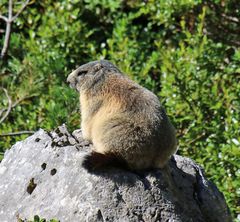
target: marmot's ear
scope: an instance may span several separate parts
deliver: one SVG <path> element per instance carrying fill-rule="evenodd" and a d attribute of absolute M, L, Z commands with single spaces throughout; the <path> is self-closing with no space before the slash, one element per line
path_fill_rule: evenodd
<path fill-rule="evenodd" d="M 104 73 L 103 69 L 101 69 L 93 75 L 93 85 L 94 85 L 102 81 L 103 79 L 104 81 Z"/>
<path fill-rule="evenodd" d="M 103 68 L 103 65 L 100 63 L 96 63 L 98 64 L 94 65 L 93 70 L 93 72 L 97 72 Z"/>
<path fill-rule="evenodd" d="M 95 64 L 89 68 L 87 75 L 90 76 L 96 76 L 94 75 L 98 74 L 98 72 L 104 67 L 99 63 L 97 63 Z"/>

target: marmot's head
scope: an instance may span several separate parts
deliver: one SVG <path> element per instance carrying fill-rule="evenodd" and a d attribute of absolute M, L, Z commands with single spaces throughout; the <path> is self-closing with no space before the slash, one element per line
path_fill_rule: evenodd
<path fill-rule="evenodd" d="M 79 92 L 83 89 L 85 89 L 90 88 L 96 84 L 101 82 L 102 81 L 109 75 L 122 75 L 122 74 L 118 68 L 110 62 L 106 60 L 99 60 L 101 61 L 96 61 L 90 62 L 81 66 L 68 75 L 67 81 L 73 89 L 74 88 Z"/>

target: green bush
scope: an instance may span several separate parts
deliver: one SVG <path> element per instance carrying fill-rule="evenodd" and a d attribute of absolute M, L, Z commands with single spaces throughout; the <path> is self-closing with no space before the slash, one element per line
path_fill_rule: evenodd
<path fill-rule="evenodd" d="M 55 219 L 51 219 L 47 221 L 46 219 L 42 218 L 41 218 L 37 215 L 35 215 L 33 219 L 34 220 L 30 220 L 18 218 L 18 222 L 60 222 L 60 221 Z"/>
<path fill-rule="evenodd" d="M 65 122 L 71 130 L 79 127 L 78 100 L 78 95 L 66 85 L 65 81 L 67 76 L 76 66 L 92 60 L 105 58 L 111 60 L 133 79 L 154 92 L 159 96 L 176 128 L 179 141 L 179 154 L 190 157 L 203 166 L 209 178 L 213 180 L 224 194 L 235 219 L 240 213 L 239 201 L 240 193 L 240 162 L 240 131 L 239 127 L 240 111 L 240 52 L 238 39 L 240 11 L 236 10 L 237 1 L 216 1 L 191 0 L 149 1 L 81 0 L 69 1 L 65 0 L 57 1 L 45 0 L 32 2 L 14 23 L 8 59 L 1 67 L 0 80 L 3 87 L 7 89 L 12 101 L 16 103 L 7 118 L 0 126 L 0 134 L 25 130 L 36 130 L 41 127 L 50 130 Z M 23 139 L 26 135 L 15 137 L 5 136 L 0 139 L 0 155 L 18 140 Z M 7 107 L 9 101 L 1 89 L 0 110 Z M 2 13 L 7 13 L 7 0 L 0 6 Z M 5 24 L 1 20 L 0 29 L 5 29 Z M 3 45 L 4 36 L 0 40 Z"/>

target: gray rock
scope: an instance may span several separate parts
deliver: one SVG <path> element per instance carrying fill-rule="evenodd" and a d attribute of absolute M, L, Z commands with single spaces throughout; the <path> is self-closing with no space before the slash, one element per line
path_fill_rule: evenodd
<path fill-rule="evenodd" d="M 132 172 L 111 167 L 89 174 L 81 165 L 82 159 L 89 151 L 92 146 L 81 138 L 81 130 L 75 131 L 72 136 L 67 130 L 65 126 L 61 126 L 55 132 L 49 133 L 41 129 L 33 135 L 22 141 L 15 144 L 11 149 L 7 151 L 3 160 L 0 165 L 0 222 L 15 222 L 17 217 L 31 219 L 36 215 L 47 219 L 56 218 L 62 222 L 99 221 L 139 222 L 143 221 L 150 222 L 154 221 L 169 222 L 190 222 L 215 221 L 224 222 L 232 221 L 223 195 L 217 190 L 216 186 L 205 178 L 202 169 L 190 159 L 175 155 L 169 162 L 169 166 L 162 170 Z"/>

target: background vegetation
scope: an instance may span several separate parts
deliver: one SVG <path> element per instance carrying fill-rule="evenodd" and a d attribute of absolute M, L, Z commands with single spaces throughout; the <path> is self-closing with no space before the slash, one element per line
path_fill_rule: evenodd
<path fill-rule="evenodd" d="M 236 221 L 240 214 L 240 131 L 239 127 L 240 107 L 240 12 L 238 0 L 145 0 L 62 0 L 58 1 L 48 0 L 32 0 L 12 24 L 12 33 L 8 55 L 1 60 L 0 77 L 0 127 L 0 154 L 2 159 L 4 151 L 17 141 L 22 139 L 28 135 L 10 136 L 4 134 L 26 130 L 35 131 L 41 128 L 51 130 L 64 123 L 71 129 L 79 128 L 78 95 L 66 85 L 66 77 L 75 66 L 97 59 L 109 59 L 118 66 L 133 79 L 154 92 L 159 96 L 176 128 L 180 147 L 178 154 L 190 157 L 203 166 L 207 175 L 218 187 L 224 194 Z M 0 48 L 3 47 L 6 22 L 1 18 L 0 23 Z M 1 0 L 0 11 L 2 15 L 8 16 L 8 0 Z M 17 13 L 24 2 L 15 0 L 13 13 Z"/>

